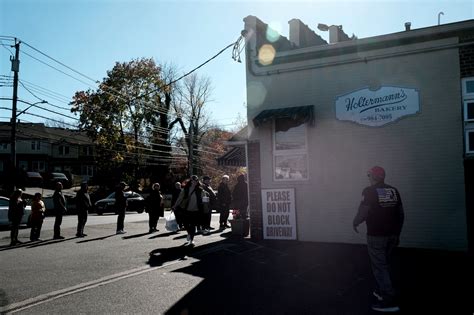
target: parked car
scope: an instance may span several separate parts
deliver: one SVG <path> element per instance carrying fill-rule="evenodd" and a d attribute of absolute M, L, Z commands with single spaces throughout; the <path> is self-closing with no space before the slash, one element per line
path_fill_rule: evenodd
<path fill-rule="evenodd" d="M 145 201 L 143 197 L 139 194 L 131 191 L 123 192 L 126 199 L 127 206 L 126 211 L 136 211 L 141 214 L 145 208 Z M 112 192 L 107 198 L 99 200 L 95 203 L 94 207 L 97 214 L 100 215 L 107 212 L 115 212 L 115 192 Z"/>
<path fill-rule="evenodd" d="M 2 197 L 0 195 L 0 226 L 10 225 L 10 221 L 8 219 L 9 199 L 10 198 Z M 24 214 L 22 218 L 21 224 L 28 224 L 28 219 L 31 213 L 31 207 L 26 205 Z"/>
<path fill-rule="evenodd" d="M 70 188 L 72 184 L 64 173 L 60 173 L 54 172 L 55 173 L 46 174 L 45 177 L 45 185 L 50 188 L 55 188 L 55 184 L 58 182 L 62 183 L 64 188 Z"/>
<path fill-rule="evenodd" d="M 43 178 L 40 173 L 36 172 L 26 172 L 25 186 L 28 187 L 42 187 L 43 185 Z"/>

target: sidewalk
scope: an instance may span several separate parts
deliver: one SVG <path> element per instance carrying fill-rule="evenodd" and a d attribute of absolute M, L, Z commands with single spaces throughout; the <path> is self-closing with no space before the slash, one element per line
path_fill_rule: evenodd
<path fill-rule="evenodd" d="M 207 252 L 204 247 L 195 247 L 195 256 L 201 258 L 199 262 L 176 272 L 185 272 L 205 279 L 169 310 L 166 314 L 178 314 L 184 311 L 190 314 L 215 313 L 228 314 L 379 314 L 369 308 L 372 302 L 372 277 L 366 247 L 360 245 L 314 243 L 275 241 L 263 241 L 255 244 L 249 240 L 234 240 L 230 239 L 220 244 L 214 243 L 213 246 L 221 246 L 222 250 L 210 252 L 201 257 L 200 252 Z M 400 249 L 396 252 L 395 263 L 395 273 L 399 280 L 396 284 L 400 293 L 400 314 L 473 314 L 474 308 L 473 290 L 470 286 L 473 279 L 466 254 L 407 249 Z M 149 263 L 154 266 L 159 262 L 159 258 Z M 192 252 L 188 252 L 188 256 L 194 256 Z"/>

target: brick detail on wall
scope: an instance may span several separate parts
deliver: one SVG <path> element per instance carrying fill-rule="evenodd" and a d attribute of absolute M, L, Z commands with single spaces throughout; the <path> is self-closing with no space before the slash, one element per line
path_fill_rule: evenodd
<path fill-rule="evenodd" d="M 474 44 L 471 45 L 463 46 L 459 49 L 460 66 L 461 78 L 474 76 Z M 472 42 L 474 40 L 474 36 L 470 35 L 472 36 L 465 36 L 460 38 L 460 43 Z"/>
<path fill-rule="evenodd" d="M 261 176 L 260 153 L 260 142 L 248 142 L 248 168 L 249 190 L 250 211 L 251 229 L 251 238 L 254 240 L 261 240 L 263 237 L 263 231 L 261 192 Z"/>

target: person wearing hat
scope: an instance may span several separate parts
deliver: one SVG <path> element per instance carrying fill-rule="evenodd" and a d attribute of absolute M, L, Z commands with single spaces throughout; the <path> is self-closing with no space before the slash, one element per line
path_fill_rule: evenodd
<path fill-rule="evenodd" d="M 221 182 L 218 187 L 217 200 L 219 210 L 220 214 L 220 229 L 222 230 L 230 227 L 227 222 L 229 215 L 229 210 L 232 199 L 231 191 L 228 186 L 229 179 L 229 175 L 223 175 Z"/>
<path fill-rule="evenodd" d="M 208 211 L 203 213 L 203 219 L 202 223 L 203 231 L 203 235 L 207 235 L 210 234 L 211 227 L 212 211 L 215 207 L 216 199 L 216 194 L 211 185 L 211 180 L 210 176 L 206 175 L 202 177 L 203 183 L 203 188 L 209 195 L 209 204 Z"/>
<path fill-rule="evenodd" d="M 385 312 L 394 312 L 400 310 L 395 300 L 395 291 L 393 287 L 389 269 L 391 255 L 393 250 L 399 243 L 399 238 L 402 228 L 404 220 L 404 212 L 400 194 L 396 188 L 385 183 L 385 170 L 379 166 L 374 166 L 367 173 L 370 185 L 363 190 L 361 200 L 358 211 L 353 221 L 353 229 L 358 233 L 358 226 L 365 221 L 367 228 L 367 246 L 372 269 L 376 284 L 376 288 L 373 294 L 378 300 L 372 306 L 373 310 Z"/>
<path fill-rule="evenodd" d="M 21 244 L 22 243 L 18 240 L 19 228 L 24 212 L 26 203 L 22 199 L 22 190 L 20 189 L 15 190 L 10 199 L 9 204 L 8 214 L 8 218 L 11 223 L 11 231 L 10 235 L 11 239 L 11 243 L 10 246 L 13 246 L 17 244 Z"/>
<path fill-rule="evenodd" d="M 115 194 L 115 210 L 118 215 L 117 219 L 117 223 L 116 234 L 125 234 L 124 227 L 124 223 L 126 208 L 126 199 L 124 195 L 124 190 L 125 190 L 127 186 L 125 182 L 120 182 L 118 186 L 117 187 Z"/>

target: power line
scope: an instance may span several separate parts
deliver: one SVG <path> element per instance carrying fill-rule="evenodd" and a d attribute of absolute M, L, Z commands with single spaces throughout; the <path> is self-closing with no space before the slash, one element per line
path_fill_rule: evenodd
<path fill-rule="evenodd" d="M 22 53 L 39 62 L 61 73 L 71 78 L 91 87 L 95 88 L 95 87 L 86 82 L 71 75 L 41 60 L 23 51 L 22 52 Z"/>
<path fill-rule="evenodd" d="M 70 67 L 54 58 L 50 56 L 36 48 L 23 41 L 22 42 L 22 43 L 35 51 L 52 60 L 66 68 L 87 79 L 97 84 L 100 84 L 100 82 L 96 80 L 95 80 L 88 76 Z"/>
<path fill-rule="evenodd" d="M 23 80 L 19 80 L 29 86 L 30 88 L 34 88 L 37 90 L 42 90 L 48 93 L 57 97 L 57 98 L 61 98 L 68 101 L 68 103 L 71 98 L 71 97 L 64 95 L 46 88 L 45 88 L 33 83 L 22 79 Z"/>

